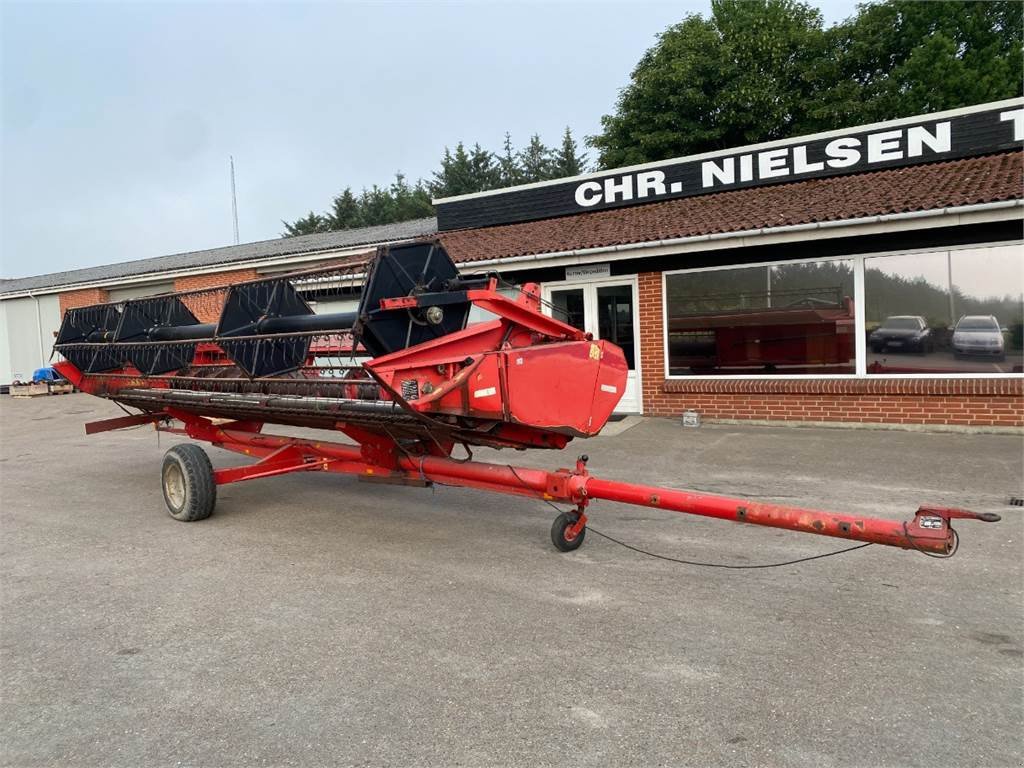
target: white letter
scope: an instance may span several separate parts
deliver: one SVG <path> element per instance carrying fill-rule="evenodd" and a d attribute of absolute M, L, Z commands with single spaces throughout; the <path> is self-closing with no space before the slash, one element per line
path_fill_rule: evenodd
<path fill-rule="evenodd" d="M 1013 121 L 1014 141 L 1020 141 L 1024 140 L 1024 109 L 1018 109 L 1000 113 L 1000 122 Z"/>
<path fill-rule="evenodd" d="M 820 161 L 812 163 L 807 163 L 807 149 L 806 145 L 800 145 L 793 148 L 793 170 L 794 174 L 800 174 L 824 170 L 824 163 Z"/>
<path fill-rule="evenodd" d="M 748 154 L 740 156 L 740 181 L 745 182 L 753 180 L 753 156 Z"/>
<path fill-rule="evenodd" d="M 937 153 L 950 151 L 951 145 L 950 121 L 935 123 L 934 136 L 923 126 L 915 126 L 908 129 L 907 134 L 907 157 L 914 157 L 922 155 L 924 146 Z"/>
<path fill-rule="evenodd" d="M 650 193 L 657 195 L 664 195 L 666 192 L 665 183 L 665 173 L 659 170 L 637 173 L 637 197 L 644 198 Z"/>
<path fill-rule="evenodd" d="M 853 165 L 860 161 L 861 154 L 858 148 L 861 142 L 855 138 L 842 138 L 831 141 L 826 147 L 826 155 L 830 158 L 827 162 L 828 166 L 834 168 L 845 167 Z"/>
<path fill-rule="evenodd" d="M 617 196 L 622 195 L 618 198 L 624 201 L 633 199 L 633 193 L 632 176 L 627 175 L 622 177 L 618 182 L 613 178 L 606 179 L 604 183 L 604 196 L 606 202 L 616 202 Z"/>
<path fill-rule="evenodd" d="M 721 167 L 717 166 L 713 161 L 706 161 L 702 163 L 702 186 L 705 188 L 714 186 L 715 180 L 722 184 L 731 184 L 735 181 L 734 158 L 729 158 L 723 159 Z"/>
<path fill-rule="evenodd" d="M 786 161 L 788 153 L 788 148 L 782 148 L 758 153 L 758 170 L 759 178 L 768 178 L 789 175 L 789 170 L 786 166 Z"/>
<path fill-rule="evenodd" d="M 575 192 L 575 200 L 578 205 L 588 207 L 601 202 L 601 184 L 595 181 L 589 181 L 578 186 Z M 591 192 L 596 194 L 587 195 Z"/>
<path fill-rule="evenodd" d="M 902 135 L 902 130 L 894 130 L 873 134 L 869 134 L 867 138 L 868 150 L 868 162 L 871 163 L 894 159 L 899 159 L 903 157 L 903 153 L 899 146 L 899 140 Z"/>

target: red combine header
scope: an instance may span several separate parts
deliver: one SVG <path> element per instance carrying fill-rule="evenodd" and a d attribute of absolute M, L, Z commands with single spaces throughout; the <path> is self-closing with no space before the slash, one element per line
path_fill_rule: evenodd
<path fill-rule="evenodd" d="M 472 460 L 472 447 L 562 449 L 574 438 L 598 435 L 622 396 L 628 368 L 622 351 L 542 312 L 538 285 L 519 286 L 513 299 L 501 293 L 496 275 L 462 276 L 438 242 L 415 242 L 379 249 L 373 259 L 207 290 L 165 295 L 67 310 L 54 349 L 65 358 L 55 367 L 81 390 L 137 410 L 135 414 L 86 425 L 88 434 L 145 423 L 257 459 L 249 466 L 215 469 L 198 445 L 178 444 L 165 454 L 161 476 L 165 502 L 174 519 L 196 522 L 213 514 L 217 485 L 295 472 L 334 472 L 356 475 L 366 481 L 421 486 L 448 484 L 572 505 L 555 519 L 550 535 L 555 546 L 565 552 L 583 544 L 590 501 L 601 499 L 945 555 L 956 545 L 951 519 L 999 520 L 997 515 L 922 506 L 910 521 L 903 522 L 795 508 L 693 492 L 604 480 L 589 474 L 585 455 L 571 468 L 546 471 Z M 357 445 L 265 434 L 267 423 L 340 431 Z M 316 314 L 309 301 L 363 285 L 357 311 Z M 474 306 L 494 319 L 468 323 Z"/>

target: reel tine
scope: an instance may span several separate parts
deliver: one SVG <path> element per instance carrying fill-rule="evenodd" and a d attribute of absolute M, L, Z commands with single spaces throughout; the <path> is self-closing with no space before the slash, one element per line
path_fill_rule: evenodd
<path fill-rule="evenodd" d="M 176 294 L 132 300 L 125 302 L 114 338 L 115 342 L 137 341 L 142 342 L 151 341 L 151 331 L 158 328 L 183 327 L 199 325 L 199 321 Z M 151 344 L 139 343 L 132 345 L 128 356 L 133 365 L 144 375 L 158 375 L 179 370 L 192 361 L 197 344 L 184 342 L 180 344 Z"/>
<path fill-rule="evenodd" d="M 112 348 L 109 343 L 120 320 L 120 308 L 114 304 L 107 304 L 68 309 L 65 313 L 53 348 L 83 373 L 101 373 L 123 367 L 125 360 L 120 351 Z"/>
<path fill-rule="evenodd" d="M 288 373 L 301 367 L 307 357 L 310 337 L 288 337 L 299 343 L 281 344 L 282 339 L 269 336 L 258 339 L 247 338 L 233 341 L 231 337 L 250 337 L 260 335 L 260 323 L 268 318 L 296 317 L 314 314 L 313 310 L 286 278 L 231 286 L 217 326 L 218 343 L 227 355 L 251 378 L 257 378 Z"/>

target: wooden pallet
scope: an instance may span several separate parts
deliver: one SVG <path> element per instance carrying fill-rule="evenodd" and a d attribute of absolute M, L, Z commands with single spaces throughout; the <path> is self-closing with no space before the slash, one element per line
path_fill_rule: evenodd
<path fill-rule="evenodd" d="M 56 384 L 45 382 L 16 385 L 11 385 L 10 390 L 11 397 L 33 397 L 47 395 L 69 394 L 74 391 L 73 385 L 65 383 L 63 384 Z"/>

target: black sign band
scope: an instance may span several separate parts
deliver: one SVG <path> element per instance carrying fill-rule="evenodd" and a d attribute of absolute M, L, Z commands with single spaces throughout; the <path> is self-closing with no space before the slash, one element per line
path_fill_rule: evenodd
<path fill-rule="evenodd" d="M 710 193 L 962 158 L 1021 148 L 1024 143 L 1024 102 L 1018 100 L 995 107 L 958 114 L 929 116 L 803 140 L 797 139 L 754 150 L 741 149 L 704 158 L 672 160 L 631 171 L 612 171 L 593 176 L 437 202 L 439 231 L 512 223 L 584 213 Z"/>

